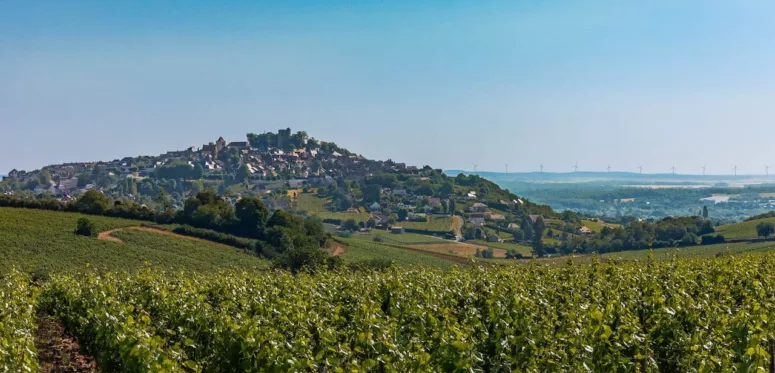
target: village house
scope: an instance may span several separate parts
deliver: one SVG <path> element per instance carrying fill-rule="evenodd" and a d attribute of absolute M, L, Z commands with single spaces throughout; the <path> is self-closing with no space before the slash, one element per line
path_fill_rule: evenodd
<path fill-rule="evenodd" d="M 463 200 L 474 200 L 478 197 L 476 197 L 476 192 L 472 191 L 470 191 L 470 192 L 463 196 Z"/>
<path fill-rule="evenodd" d="M 404 233 L 404 228 L 399 226 L 392 226 L 390 229 L 392 234 L 400 234 Z"/>
<path fill-rule="evenodd" d="M 469 222 L 474 225 L 477 226 L 482 226 L 485 222 L 485 218 L 482 216 L 476 216 L 472 215 L 469 219 Z"/>
<path fill-rule="evenodd" d="M 482 213 L 487 211 L 487 205 L 480 203 L 476 202 L 478 203 L 474 203 L 471 208 L 471 211 L 477 213 Z"/>
<path fill-rule="evenodd" d="M 379 211 L 381 209 L 381 205 L 377 202 L 373 202 L 369 207 L 370 211 L 375 212 Z"/>
<path fill-rule="evenodd" d="M 509 230 L 510 229 L 516 230 L 520 228 L 520 226 L 518 224 L 514 223 L 509 223 L 508 226 Z"/>
<path fill-rule="evenodd" d="M 73 190 L 77 189 L 78 185 L 78 178 L 73 177 L 75 178 L 64 179 L 60 179 L 59 185 L 59 189 L 62 190 Z"/>
<path fill-rule="evenodd" d="M 543 216 L 539 215 L 530 214 L 529 216 L 528 214 L 528 219 L 529 219 L 531 223 L 535 223 L 540 219 L 542 219 L 542 217 Z"/>
<path fill-rule="evenodd" d="M 407 191 L 404 189 L 395 189 L 392 194 L 396 196 L 405 196 L 407 195 Z"/>
<path fill-rule="evenodd" d="M 577 230 L 577 234 L 586 236 L 587 235 L 591 235 L 592 233 L 591 229 L 585 226 L 582 226 Z"/>
<path fill-rule="evenodd" d="M 430 206 L 440 206 L 441 204 L 441 199 L 438 197 L 431 197 L 428 202 Z"/>
<path fill-rule="evenodd" d="M 493 221 L 503 221 L 505 220 L 505 216 L 501 214 L 489 214 L 489 219 Z"/>

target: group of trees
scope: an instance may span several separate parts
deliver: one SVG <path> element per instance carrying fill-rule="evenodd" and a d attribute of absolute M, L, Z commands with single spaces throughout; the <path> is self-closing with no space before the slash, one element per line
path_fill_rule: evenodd
<path fill-rule="evenodd" d="M 186 162 L 181 161 L 177 161 L 156 168 L 153 174 L 154 177 L 160 179 L 181 179 L 198 180 L 203 178 L 204 170 L 201 164 L 192 165 Z"/>

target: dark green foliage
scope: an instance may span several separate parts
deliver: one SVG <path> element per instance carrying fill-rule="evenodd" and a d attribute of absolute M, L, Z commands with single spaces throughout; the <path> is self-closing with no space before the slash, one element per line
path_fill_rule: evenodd
<path fill-rule="evenodd" d="M 381 197 L 381 187 L 375 184 L 371 184 L 366 186 L 363 190 L 363 196 L 364 202 L 368 203 L 379 202 Z"/>
<path fill-rule="evenodd" d="M 295 272 L 303 271 L 308 272 L 316 272 L 327 268 L 326 262 L 328 255 L 322 249 L 306 246 L 304 247 L 292 248 L 280 254 L 274 259 L 273 264 L 274 268 L 286 269 Z"/>
<path fill-rule="evenodd" d="M 111 208 L 112 200 L 103 194 L 95 190 L 89 190 L 82 196 L 77 201 L 74 206 L 76 211 L 91 214 L 100 215 L 106 213 Z"/>
<path fill-rule="evenodd" d="M 398 221 L 404 221 L 407 219 L 408 215 L 408 211 L 405 209 L 399 209 L 397 213 L 397 214 Z"/>
<path fill-rule="evenodd" d="M 263 203 L 259 198 L 251 197 L 246 197 L 241 199 L 236 203 L 235 210 L 235 215 L 238 221 L 237 225 L 238 234 L 242 236 L 249 237 L 260 238 L 263 230 L 267 223 L 269 213 Z"/>
<path fill-rule="evenodd" d="M 758 236 L 766 238 L 775 233 L 775 224 L 774 224 L 770 222 L 763 222 L 758 224 L 757 224 L 756 228 Z"/>
<path fill-rule="evenodd" d="M 160 179 L 201 179 L 203 172 L 202 166 L 198 169 L 194 166 L 182 161 L 178 161 L 170 164 L 161 166 L 156 168 L 153 174 L 154 177 Z"/>
<path fill-rule="evenodd" d="M 207 229 L 197 228 L 185 225 L 181 225 L 173 229 L 173 232 L 183 235 L 200 238 L 210 241 L 216 242 L 251 251 L 261 254 L 261 248 L 257 241 L 245 238 L 243 238 Z"/>
<path fill-rule="evenodd" d="M 382 236 L 376 235 L 374 236 L 373 236 L 372 240 L 375 242 L 383 242 L 384 240 L 384 238 Z"/>
<path fill-rule="evenodd" d="M 343 221 L 340 227 L 342 230 L 349 231 L 358 231 L 359 229 L 357 222 L 353 219 L 348 219 L 344 221 Z"/>
<path fill-rule="evenodd" d="M 75 234 L 85 236 L 97 237 L 98 231 L 94 224 L 90 219 L 86 218 L 78 218 L 77 223 Z"/>
<path fill-rule="evenodd" d="M 704 236 L 701 237 L 701 245 L 709 245 L 723 243 L 725 242 L 725 238 L 722 234 L 718 234 L 714 236 L 710 235 Z"/>

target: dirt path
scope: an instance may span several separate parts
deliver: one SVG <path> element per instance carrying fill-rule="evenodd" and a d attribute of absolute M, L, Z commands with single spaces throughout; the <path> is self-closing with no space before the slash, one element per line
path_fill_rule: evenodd
<path fill-rule="evenodd" d="M 326 250 L 330 256 L 339 256 L 345 253 L 345 245 L 335 241 L 331 241 L 328 248 Z"/>
<path fill-rule="evenodd" d="M 38 326 L 35 340 L 40 366 L 40 371 L 44 373 L 74 373 L 99 372 L 93 357 L 81 353 L 79 343 L 73 338 L 67 335 L 62 325 L 47 316 L 40 315 L 38 319 Z"/>
<path fill-rule="evenodd" d="M 132 226 L 128 227 L 118 228 L 98 233 L 98 239 L 103 240 L 121 243 L 123 243 L 122 240 L 112 235 L 113 233 L 126 230 L 131 230 L 149 232 L 164 235 L 171 237 L 193 241 L 205 243 L 213 245 L 218 245 L 230 248 L 234 247 L 227 245 L 203 239 L 179 234 L 163 229 L 144 226 Z"/>

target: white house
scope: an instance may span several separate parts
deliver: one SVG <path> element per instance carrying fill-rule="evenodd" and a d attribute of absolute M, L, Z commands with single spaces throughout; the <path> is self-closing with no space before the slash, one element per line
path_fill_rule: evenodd
<path fill-rule="evenodd" d="M 375 202 L 369 206 L 369 209 L 373 212 L 379 211 L 381 209 L 381 205 L 379 203 Z"/>

